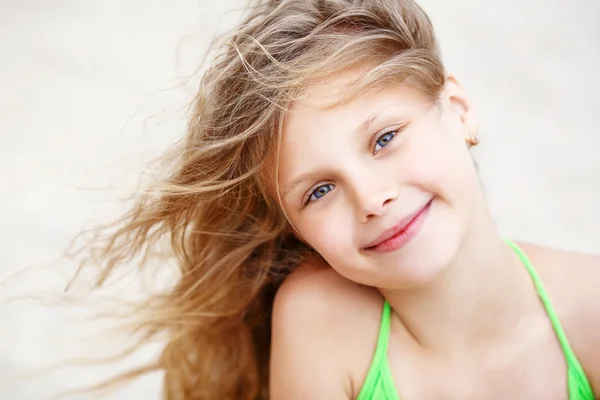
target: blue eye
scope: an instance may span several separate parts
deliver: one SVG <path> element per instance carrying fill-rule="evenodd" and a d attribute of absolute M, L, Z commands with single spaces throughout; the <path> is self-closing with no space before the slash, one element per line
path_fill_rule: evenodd
<path fill-rule="evenodd" d="M 317 200 L 321 198 L 331 191 L 335 186 L 332 184 L 326 184 L 318 187 L 312 192 L 308 200 L 307 199 L 307 203 Z"/>
<path fill-rule="evenodd" d="M 380 136 L 376 141 L 375 145 L 374 154 L 376 153 L 384 147 L 388 145 L 393 139 L 395 137 L 396 131 L 391 131 L 393 132 L 388 132 Z"/>

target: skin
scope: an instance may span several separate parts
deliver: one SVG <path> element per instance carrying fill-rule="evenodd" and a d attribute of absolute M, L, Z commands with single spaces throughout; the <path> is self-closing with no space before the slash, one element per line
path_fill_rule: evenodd
<path fill-rule="evenodd" d="M 283 284 L 277 294 L 273 310 L 270 393 L 272 399 L 353 399 L 358 395 L 370 366 L 378 335 L 384 298 L 392 305 L 392 321 L 387 355 L 400 399 L 567 399 L 567 370 L 563 353 L 526 269 L 500 236 L 484 199 L 468 148 L 478 124 L 470 103 L 457 80 L 449 76 L 437 107 L 416 91 L 401 85 L 376 89 L 331 110 L 322 106 L 342 94 L 347 75 L 307 90 L 307 95 L 293 106 L 285 125 L 281 146 L 278 182 L 287 216 L 300 237 L 320 253 L 326 262 L 311 260 L 297 269 Z M 600 294 L 596 287 L 600 279 L 600 258 L 519 242 L 537 269 L 571 344 L 596 393 L 600 393 Z M 380 253 L 364 248 L 398 220 L 422 208 L 431 199 L 431 207 L 417 235 L 398 251 Z M 374 118 L 365 130 L 364 121 Z"/>

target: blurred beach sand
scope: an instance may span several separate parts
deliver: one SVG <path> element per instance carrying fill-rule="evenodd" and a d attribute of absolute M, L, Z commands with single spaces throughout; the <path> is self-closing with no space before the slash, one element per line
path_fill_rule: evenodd
<path fill-rule="evenodd" d="M 212 35 L 236 20 L 238 13 L 223 14 L 241 5 L 242 1 L 105 1 L 101 2 L 28 0 L 0 3 L 0 138 L 0 182 L 2 189 L 0 216 L 4 228 L 0 233 L 0 278 L 2 282 L 27 266 L 46 264 L 56 259 L 79 230 L 93 222 L 104 222 L 121 210 L 114 194 L 85 188 L 131 184 L 142 164 L 181 136 L 185 125 L 183 110 L 193 94 L 193 86 L 184 82 L 195 70 Z M 435 23 L 448 69 L 457 75 L 471 95 L 481 121 L 481 144 L 475 151 L 487 195 L 502 232 L 508 236 L 578 250 L 600 253 L 600 210 L 600 133 L 598 127 L 600 80 L 600 1 L 508 0 L 503 2 L 428 0 L 421 3 Z M 84 385 L 112 374 L 116 367 L 74 368 L 17 380 L 18 375 L 28 373 L 67 354 L 64 346 L 56 344 L 66 337 L 86 335 L 82 327 L 67 322 L 76 315 L 65 308 L 45 307 L 30 301 L 0 302 L 0 399 L 45 400 L 58 391 Z M 39 271 L 29 270 L 0 286 L 0 298 L 38 291 L 61 291 L 67 282 L 69 269 L 42 267 Z M 153 374 L 105 398 L 116 399 L 160 399 L 160 374 Z M 147 359 L 157 352 L 154 346 L 137 360 Z M 71 398 L 93 398 L 88 393 Z"/>

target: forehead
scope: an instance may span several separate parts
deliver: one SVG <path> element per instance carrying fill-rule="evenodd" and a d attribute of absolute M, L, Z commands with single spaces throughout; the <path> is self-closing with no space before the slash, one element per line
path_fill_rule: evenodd
<path fill-rule="evenodd" d="M 322 136 L 328 133 L 342 131 L 350 133 L 371 120 L 383 120 L 391 114 L 398 116 L 409 113 L 415 110 L 417 106 L 427 101 L 426 97 L 408 86 L 399 83 L 384 85 L 379 85 L 355 96 L 347 101 L 340 102 L 348 92 L 348 84 L 354 76 L 342 76 L 333 80 L 309 87 L 291 106 L 287 114 L 283 128 L 282 149 L 292 147 L 296 148 L 304 143 L 309 143 L 312 136 Z"/>

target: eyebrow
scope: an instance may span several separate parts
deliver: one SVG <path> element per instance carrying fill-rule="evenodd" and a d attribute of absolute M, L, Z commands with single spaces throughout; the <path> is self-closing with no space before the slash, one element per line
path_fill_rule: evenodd
<path fill-rule="evenodd" d="M 355 133 L 357 136 L 365 133 L 370 127 L 373 123 L 381 114 L 382 113 L 375 113 L 368 118 L 356 129 Z"/>
<path fill-rule="evenodd" d="M 290 183 L 282 193 L 281 196 L 284 199 L 298 186 L 304 182 L 306 180 L 313 174 L 309 172 L 300 175 L 290 182 Z"/>
<path fill-rule="evenodd" d="M 310 178 L 310 176 L 314 174 L 313 172 L 308 172 L 300 175 L 291 181 L 281 195 L 282 199 L 289 195 L 294 189 L 306 180 Z M 381 114 L 380 112 L 376 112 L 365 120 L 359 125 L 355 131 L 355 135 L 358 136 L 364 134 L 371 126 L 377 119 Z"/>

